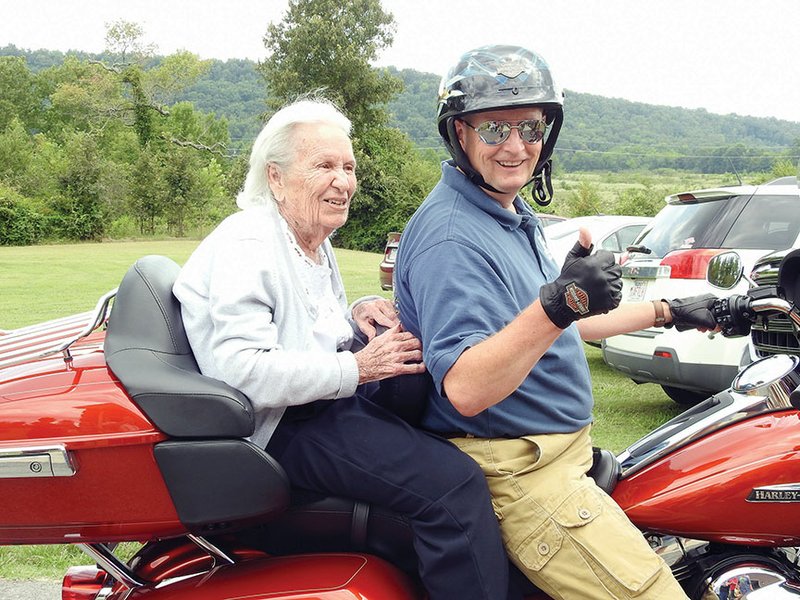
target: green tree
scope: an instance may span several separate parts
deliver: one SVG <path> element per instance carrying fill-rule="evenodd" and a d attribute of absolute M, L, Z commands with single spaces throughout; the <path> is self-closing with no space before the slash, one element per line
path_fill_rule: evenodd
<path fill-rule="evenodd" d="M 34 157 L 35 145 L 33 140 L 18 117 L 14 117 L 0 135 L 0 180 L 12 185 L 18 189 L 22 188 L 20 183 L 25 180 Z"/>
<path fill-rule="evenodd" d="M 106 23 L 106 31 L 105 42 L 106 50 L 118 59 L 121 65 L 125 65 L 137 63 L 141 64 L 153 56 L 157 48 L 152 44 L 145 44 L 144 39 L 144 29 L 140 24 L 120 19 L 111 23 Z"/>
<path fill-rule="evenodd" d="M 134 166 L 131 175 L 131 194 L 129 204 L 131 213 L 138 222 L 140 233 L 147 235 L 153 235 L 156 231 L 157 221 L 163 216 L 167 201 L 167 195 L 165 183 L 160 174 L 163 168 L 162 154 L 153 147 L 148 146 L 142 149 Z"/>
<path fill-rule="evenodd" d="M 41 118 L 42 98 L 35 77 L 29 70 L 23 57 L 0 57 L 0 131 L 4 130 L 12 120 L 17 119 L 28 127 L 37 127 Z"/>
<path fill-rule="evenodd" d="M 337 232 L 336 243 L 343 247 L 371 251 L 382 251 L 386 240 L 386 234 L 391 231 L 401 231 L 412 214 L 437 181 L 440 173 L 439 163 L 422 160 L 406 135 L 394 128 L 373 128 L 356 142 L 357 172 L 359 188 L 353 202 L 348 222 Z"/>
<path fill-rule="evenodd" d="M 391 14 L 383 11 L 379 0 L 359 0 L 343 3 L 332 0 L 292 0 L 281 24 L 270 24 L 264 42 L 270 56 L 260 67 L 268 86 L 270 107 L 275 108 L 302 94 L 318 90 L 337 103 L 353 122 L 353 144 L 358 164 L 359 190 L 353 204 L 348 222 L 336 235 L 335 242 L 344 247 L 374 251 L 382 249 L 388 230 L 400 229 L 436 180 L 437 171 L 420 158 L 405 134 L 387 127 L 388 120 L 386 105 L 402 88 L 402 82 L 386 70 L 377 70 L 369 66 L 380 50 L 390 45 L 395 25 Z"/>
<path fill-rule="evenodd" d="M 264 41 L 269 57 L 259 66 L 268 84 L 269 95 L 268 103 L 271 108 L 276 109 L 290 99 L 317 89 L 324 89 L 327 96 L 339 104 L 353 122 L 356 135 L 369 128 L 386 123 L 388 118 L 384 106 L 402 87 L 401 81 L 384 70 L 375 70 L 370 65 L 381 50 L 391 45 L 395 26 L 392 14 L 384 12 L 379 0 L 353 0 L 347 3 L 336 0 L 290 0 L 288 9 L 281 23 L 269 25 Z"/>

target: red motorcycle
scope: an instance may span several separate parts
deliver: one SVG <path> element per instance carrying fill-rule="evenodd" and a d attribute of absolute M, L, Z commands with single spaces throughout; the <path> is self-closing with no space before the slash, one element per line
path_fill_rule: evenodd
<path fill-rule="evenodd" d="M 346 499 L 322 497 L 304 490 L 291 490 L 280 466 L 265 451 L 245 440 L 254 430 L 250 401 L 235 389 L 200 374 L 183 331 L 179 307 L 170 290 L 180 267 L 167 258 L 150 256 L 136 261 L 117 289 L 102 297 L 92 312 L 0 334 L 0 544 L 77 544 L 97 565 L 70 569 L 63 580 L 63 600 L 183 600 L 263 599 L 280 600 L 418 600 L 426 597 L 415 578 L 415 561 L 408 524 L 396 514 Z M 591 476 L 610 493 L 666 560 L 692 599 L 725 597 L 722 588 L 735 583 L 746 598 L 800 598 L 800 576 L 796 546 L 800 546 L 800 402 L 798 357 L 781 354 L 754 362 L 740 373 L 731 387 L 656 429 L 617 457 L 598 449 Z M 751 325 L 780 314 L 788 337 L 800 332 L 800 312 L 794 306 L 795 288 L 800 299 L 800 253 L 791 253 L 782 263 L 778 284 L 719 301 L 716 309 L 724 334 L 744 333 Z M 124 541 L 140 542 L 142 548 L 128 561 L 115 556 L 115 545 Z M 712 262 L 715 271 L 729 275 L 737 270 L 735 255 L 721 255 Z M 515 571 L 528 599 L 545 598 Z"/>

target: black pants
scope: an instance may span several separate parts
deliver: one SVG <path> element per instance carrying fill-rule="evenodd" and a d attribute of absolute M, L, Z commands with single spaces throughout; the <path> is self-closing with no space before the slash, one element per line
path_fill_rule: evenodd
<path fill-rule="evenodd" d="M 412 427 L 391 413 L 360 396 L 323 403 L 315 410 L 288 411 L 266 448 L 281 463 L 293 485 L 327 494 L 350 498 L 386 507 L 409 518 L 419 561 L 420 576 L 431 600 L 498 600 L 508 597 L 508 563 L 484 476 L 475 462 L 447 441 Z"/>

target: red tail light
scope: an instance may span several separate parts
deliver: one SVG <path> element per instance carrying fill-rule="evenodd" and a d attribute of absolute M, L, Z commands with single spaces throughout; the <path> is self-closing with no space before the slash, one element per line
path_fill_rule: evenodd
<path fill-rule="evenodd" d="M 107 576 L 106 572 L 94 566 L 81 566 L 77 567 L 71 567 L 67 572 L 62 581 L 62 600 L 93 600 L 104 587 Z"/>
<path fill-rule="evenodd" d="M 676 250 L 669 253 L 661 260 L 661 266 L 666 266 L 670 267 L 670 278 L 681 279 L 704 279 L 706 275 L 708 263 L 712 257 L 724 251 L 717 249 L 686 249 L 684 250 Z"/>

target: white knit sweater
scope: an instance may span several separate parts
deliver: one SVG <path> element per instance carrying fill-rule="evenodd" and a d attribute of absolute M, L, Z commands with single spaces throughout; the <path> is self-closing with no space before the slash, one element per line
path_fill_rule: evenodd
<path fill-rule="evenodd" d="M 256 414 L 256 429 L 251 441 L 264 447 L 274 431 L 287 406 L 303 404 L 320 399 L 346 398 L 355 394 L 359 375 L 354 355 L 350 351 L 322 352 L 314 343 L 312 329 L 317 316 L 315 307 L 296 272 L 276 207 L 271 202 L 266 205 L 247 209 L 225 219 L 198 247 L 182 269 L 172 291 L 181 303 L 183 320 L 190 344 L 203 374 L 223 381 L 245 393 L 253 404 Z M 344 314 L 348 310 L 344 289 L 331 244 L 326 240 L 322 247 L 330 262 L 332 289 Z"/>

